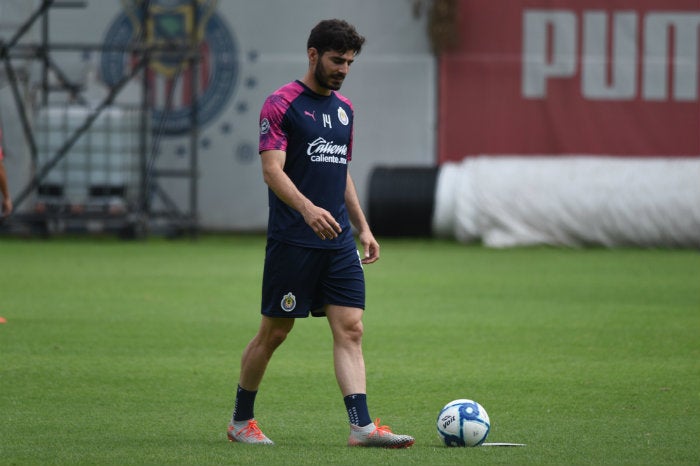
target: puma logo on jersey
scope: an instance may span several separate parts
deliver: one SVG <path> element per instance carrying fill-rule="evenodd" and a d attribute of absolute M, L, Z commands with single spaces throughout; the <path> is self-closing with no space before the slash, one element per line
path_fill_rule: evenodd
<path fill-rule="evenodd" d="M 314 121 L 316 121 L 315 114 L 315 109 L 313 112 L 309 112 L 305 110 L 304 113 L 304 115 L 311 117 Z"/>

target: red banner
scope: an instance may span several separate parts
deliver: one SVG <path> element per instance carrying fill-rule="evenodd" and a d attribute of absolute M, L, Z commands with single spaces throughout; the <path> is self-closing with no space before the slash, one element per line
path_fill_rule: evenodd
<path fill-rule="evenodd" d="M 470 155 L 527 154 L 545 155 L 576 154 L 627 156 L 700 156 L 700 94 L 699 90 L 700 34 L 700 0 L 460 0 L 458 18 L 459 46 L 440 56 L 439 141 L 439 162 L 456 161 Z"/>

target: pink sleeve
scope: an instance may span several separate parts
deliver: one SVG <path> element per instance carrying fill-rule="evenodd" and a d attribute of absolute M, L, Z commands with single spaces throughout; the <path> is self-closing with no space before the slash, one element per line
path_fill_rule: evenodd
<path fill-rule="evenodd" d="M 288 102 L 281 96 L 277 94 L 273 94 L 268 97 L 263 106 L 260 115 L 260 128 L 259 151 L 260 153 L 266 150 L 281 150 L 286 151 L 287 147 L 287 135 L 283 128 L 283 122 L 284 116 L 289 106 Z"/>

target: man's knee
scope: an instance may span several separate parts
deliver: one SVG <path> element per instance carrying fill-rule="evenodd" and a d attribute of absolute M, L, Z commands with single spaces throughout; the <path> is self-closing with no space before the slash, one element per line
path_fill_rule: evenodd
<path fill-rule="evenodd" d="M 281 328 L 275 328 L 270 331 L 267 336 L 267 341 L 269 345 L 276 348 L 282 344 L 286 339 L 291 329 Z"/>
<path fill-rule="evenodd" d="M 364 329 L 362 319 L 362 309 L 347 308 L 333 309 L 329 309 L 329 320 L 333 329 L 334 338 L 350 342 L 357 343 L 361 342 Z"/>
<path fill-rule="evenodd" d="M 363 326 L 362 321 L 358 321 L 351 324 L 346 327 L 346 335 L 347 339 L 353 342 L 357 342 L 357 343 L 361 342 L 363 334 Z"/>
<path fill-rule="evenodd" d="M 293 319 L 286 320 L 270 320 L 264 321 L 258 334 L 258 339 L 267 347 L 273 350 L 279 346 L 285 341 L 293 326 Z"/>

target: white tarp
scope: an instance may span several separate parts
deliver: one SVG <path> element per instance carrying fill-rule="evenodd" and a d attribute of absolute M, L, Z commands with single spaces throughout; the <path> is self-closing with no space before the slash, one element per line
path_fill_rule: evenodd
<path fill-rule="evenodd" d="M 624 246 L 700 248 L 700 158 L 624 158 L 576 156 L 556 157 L 519 157 L 497 156 L 468 158 L 461 162 L 443 164 L 438 175 L 433 223 L 433 233 L 439 236 L 453 237 L 463 242 L 481 241 L 488 247 L 504 247 L 541 244 L 571 246 L 600 245 L 608 247 Z"/>

